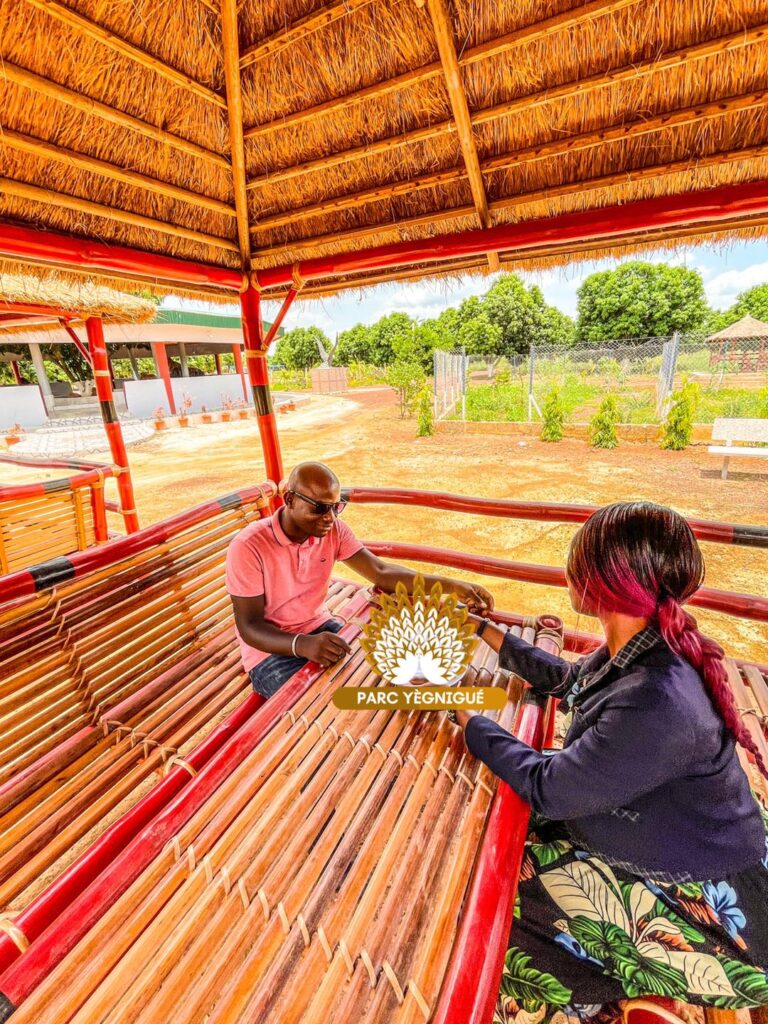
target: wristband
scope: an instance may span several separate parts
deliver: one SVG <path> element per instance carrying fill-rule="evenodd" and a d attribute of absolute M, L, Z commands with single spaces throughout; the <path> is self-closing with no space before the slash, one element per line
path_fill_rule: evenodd
<path fill-rule="evenodd" d="M 296 634 L 292 641 L 291 647 L 291 651 L 293 656 L 299 657 L 296 650 L 296 642 L 305 634 Z"/>
<path fill-rule="evenodd" d="M 488 626 L 492 624 L 490 618 L 484 617 L 481 622 L 476 631 L 476 635 L 478 638 L 482 638 L 483 633 Z"/>

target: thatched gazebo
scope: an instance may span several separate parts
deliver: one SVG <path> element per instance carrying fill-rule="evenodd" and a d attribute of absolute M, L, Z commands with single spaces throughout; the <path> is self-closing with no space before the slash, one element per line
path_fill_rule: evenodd
<path fill-rule="evenodd" d="M 724 363 L 733 364 L 738 372 L 759 372 L 768 369 L 768 324 L 750 315 L 747 315 L 720 331 L 707 337 L 707 341 L 710 345 L 710 366 L 719 366 Z"/>
<path fill-rule="evenodd" d="M 670 0 L 553 0 L 544 7 L 539 0 L 415 0 L 137 0 L 129 5 L 95 5 L 88 0 L 8 0 L 0 6 L 3 177 L 0 204 L 0 258 L 125 283 L 241 301 L 250 375 L 271 478 L 279 479 L 282 471 L 268 388 L 261 300 L 283 300 L 273 331 L 298 293 L 310 298 L 386 280 L 545 265 L 676 244 L 680 240 L 763 236 L 768 228 L 768 95 L 764 87 L 768 0 L 674 2 Z"/>

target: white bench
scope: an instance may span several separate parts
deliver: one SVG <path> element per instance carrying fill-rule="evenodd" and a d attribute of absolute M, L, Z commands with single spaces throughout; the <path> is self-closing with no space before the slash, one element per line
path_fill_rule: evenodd
<path fill-rule="evenodd" d="M 727 479 L 729 461 L 731 456 L 746 457 L 759 457 L 768 458 L 768 447 L 747 447 L 749 442 L 760 442 L 768 444 L 768 419 L 720 418 L 713 423 L 712 441 L 725 441 L 725 445 L 713 445 L 708 447 L 708 454 L 724 456 L 720 479 Z"/>

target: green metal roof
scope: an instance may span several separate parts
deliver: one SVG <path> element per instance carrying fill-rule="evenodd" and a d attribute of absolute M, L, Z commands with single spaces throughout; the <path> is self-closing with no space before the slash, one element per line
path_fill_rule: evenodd
<path fill-rule="evenodd" d="M 241 318 L 238 314 L 228 315 L 195 312 L 173 309 L 159 309 L 153 322 L 157 323 L 220 328 L 236 328 L 241 326 Z M 265 321 L 264 326 L 265 333 L 272 325 Z M 284 333 L 281 327 L 277 334 Z"/>

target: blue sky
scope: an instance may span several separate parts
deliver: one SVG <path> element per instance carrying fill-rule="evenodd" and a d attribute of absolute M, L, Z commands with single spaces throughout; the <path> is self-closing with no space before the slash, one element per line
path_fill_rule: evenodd
<path fill-rule="evenodd" d="M 286 330 L 299 326 L 317 325 L 331 337 L 359 322 L 371 323 L 395 311 L 403 311 L 420 320 L 436 316 L 445 309 L 474 294 L 480 295 L 490 287 L 493 278 L 466 277 L 457 279 L 381 285 L 360 293 L 354 291 L 324 300 L 296 302 L 284 321 Z M 738 293 L 754 285 L 768 282 L 768 241 L 734 242 L 715 247 L 708 245 L 645 257 L 654 261 L 686 266 L 700 270 L 708 299 L 713 308 L 724 309 L 731 305 Z M 594 271 L 617 266 L 615 259 L 573 264 L 565 268 L 521 275 L 527 284 L 539 284 L 547 301 L 572 316 L 576 314 L 577 291 L 582 281 Z M 207 310 L 207 304 L 181 300 L 171 296 L 163 305 Z M 264 312 L 267 319 L 274 315 L 277 305 L 267 304 Z"/>

